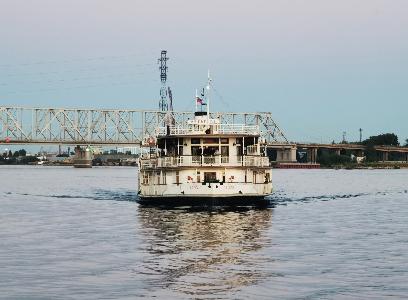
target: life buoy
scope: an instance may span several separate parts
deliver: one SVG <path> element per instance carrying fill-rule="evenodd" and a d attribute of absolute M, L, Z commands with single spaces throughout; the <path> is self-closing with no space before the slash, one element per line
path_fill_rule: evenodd
<path fill-rule="evenodd" d="M 151 145 L 155 144 L 155 139 L 153 137 L 149 137 L 148 140 L 148 144 Z"/>

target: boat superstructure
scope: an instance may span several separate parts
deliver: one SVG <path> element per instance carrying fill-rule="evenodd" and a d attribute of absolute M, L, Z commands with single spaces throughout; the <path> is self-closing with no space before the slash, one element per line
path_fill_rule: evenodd
<path fill-rule="evenodd" d="M 265 196 L 270 195 L 272 191 L 272 171 L 269 160 L 266 154 L 266 143 L 261 136 L 260 127 L 256 125 L 234 124 L 222 124 L 218 118 L 210 118 L 208 100 L 206 112 L 202 110 L 203 100 L 197 96 L 195 101 L 201 105 L 201 110 L 196 109 L 194 119 L 188 120 L 182 124 L 172 124 L 171 118 L 163 126 L 156 129 L 156 136 L 148 138 L 146 142 L 148 149 L 140 158 L 139 165 L 139 192 L 140 202 L 150 204 L 161 203 L 173 205 L 182 204 L 211 203 L 233 205 L 263 202 Z"/>

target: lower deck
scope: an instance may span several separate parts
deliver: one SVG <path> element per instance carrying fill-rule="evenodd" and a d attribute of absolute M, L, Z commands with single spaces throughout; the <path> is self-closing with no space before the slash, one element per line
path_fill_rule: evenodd
<path fill-rule="evenodd" d="M 217 197 L 221 198 L 234 197 L 264 197 L 272 193 L 272 170 L 269 168 L 247 168 L 249 169 L 235 168 L 207 167 L 193 169 L 189 168 L 185 169 L 184 168 L 168 170 L 159 169 L 141 170 L 139 178 L 139 193 L 141 197 L 208 197 L 212 198 Z"/>

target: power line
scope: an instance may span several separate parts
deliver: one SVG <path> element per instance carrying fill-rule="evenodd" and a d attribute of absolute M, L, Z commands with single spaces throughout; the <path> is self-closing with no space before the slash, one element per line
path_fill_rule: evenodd
<path fill-rule="evenodd" d="M 141 57 L 141 55 L 139 54 L 133 54 L 129 55 L 117 55 L 93 57 L 83 58 L 74 58 L 61 60 L 39 61 L 35 61 L 24 63 L 2 64 L 0 64 L 0 68 L 21 67 L 22 67 L 51 64 L 63 64 L 79 62 L 94 61 L 102 61 L 111 59 L 116 60 L 124 59 L 128 58 L 137 57 Z"/>

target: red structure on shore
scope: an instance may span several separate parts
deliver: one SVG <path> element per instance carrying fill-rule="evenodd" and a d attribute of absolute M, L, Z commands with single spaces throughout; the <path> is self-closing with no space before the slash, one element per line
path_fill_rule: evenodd
<path fill-rule="evenodd" d="M 275 167 L 275 168 L 288 169 L 318 169 L 320 168 L 320 164 L 318 163 L 277 163 Z"/>

